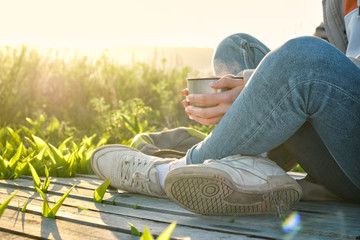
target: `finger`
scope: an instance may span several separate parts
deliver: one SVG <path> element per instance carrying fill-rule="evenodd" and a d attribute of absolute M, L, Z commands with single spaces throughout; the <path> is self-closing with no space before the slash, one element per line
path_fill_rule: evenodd
<path fill-rule="evenodd" d="M 187 102 L 192 102 L 201 104 L 206 105 L 219 105 L 223 103 L 232 103 L 238 96 L 243 88 L 243 86 L 239 86 L 230 90 L 219 93 L 207 94 L 191 94 L 186 97 Z"/>
<path fill-rule="evenodd" d="M 191 104 L 187 101 L 185 99 L 184 101 L 183 99 L 182 104 L 184 107 L 185 108 Z"/>
<path fill-rule="evenodd" d="M 186 88 L 182 90 L 182 95 L 186 96 L 190 95 L 189 94 L 188 88 Z"/>
<path fill-rule="evenodd" d="M 209 119 L 202 118 L 197 116 L 191 115 L 190 114 L 189 118 L 199 123 L 206 125 L 214 125 L 218 124 L 222 117 L 217 117 Z"/>
<path fill-rule="evenodd" d="M 219 104 L 219 93 L 215 93 L 211 94 L 189 94 L 186 98 L 187 101 L 190 102 L 196 103 L 204 105 L 215 105 Z"/>
<path fill-rule="evenodd" d="M 213 82 L 211 85 L 211 87 L 216 89 L 223 88 L 234 88 L 238 86 L 244 86 L 244 80 L 242 79 L 235 79 L 228 77 L 223 77 L 218 80 Z"/>
<path fill-rule="evenodd" d="M 227 110 L 230 106 L 228 105 L 224 105 L 212 107 L 205 108 L 192 106 L 191 105 L 187 107 L 186 108 L 186 113 L 187 111 L 190 115 L 205 119 L 209 119 L 217 117 L 221 117 L 220 118 L 225 114 Z"/>

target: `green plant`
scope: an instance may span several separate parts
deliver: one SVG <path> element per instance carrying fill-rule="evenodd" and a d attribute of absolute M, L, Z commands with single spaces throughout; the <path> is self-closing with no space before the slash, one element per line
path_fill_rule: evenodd
<path fill-rule="evenodd" d="M 15 191 L 5 202 L 0 205 L 0 219 L 3 213 L 7 207 L 10 201 L 14 198 L 17 193 L 17 191 Z"/>
<path fill-rule="evenodd" d="M 154 240 L 154 239 L 153 235 L 152 235 L 146 225 L 144 228 L 143 234 L 142 232 L 140 239 L 141 240 Z"/>
<path fill-rule="evenodd" d="M 110 183 L 110 177 L 104 181 L 94 192 L 94 202 L 96 202 L 101 203 L 108 187 Z"/>
<path fill-rule="evenodd" d="M 96 136 L 95 134 L 89 137 L 84 136 L 80 142 L 75 142 L 72 136 L 58 142 L 56 146 L 36 135 L 29 135 L 33 131 L 27 132 L 23 127 L 17 128 L 4 127 L 0 129 L 0 179 L 11 179 L 20 177 L 22 175 L 32 175 L 36 177 L 33 173 L 36 172 L 38 176 L 45 176 L 46 178 L 43 184 L 43 190 L 45 193 L 49 183 L 49 176 L 72 177 L 77 173 L 88 174 L 93 174 L 90 163 L 90 160 L 93 150 L 102 145 L 106 144 L 108 140 L 106 136 L 98 138 L 98 142 L 95 142 Z M 31 170 L 28 163 L 31 163 L 33 168 Z"/>
<path fill-rule="evenodd" d="M 138 232 L 137 228 L 134 227 L 133 224 L 132 225 L 129 221 L 128 223 L 131 229 L 131 234 L 136 236 L 140 236 L 141 235 L 139 231 Z"/>
<path fill-rule="evenodd" d="M 144 102 L 139 98 L 135 98 L 125 102 L 119 101 L 119 109 L 116 109 L 109 112 L 108 115 L 98 117 L 102 118 L 102 121 L 106 126 L 103 127 L 109 137 L 109 142 L 113 142 L 128 145 L 131 143 L 132 138 L 136 135 L 140 133 L 146 132 L 150 132 L 155 130 L 157 125 L 158 113 L 151 108 L 152 107 L 145 106 Z"/>
<path fill-rule="evenodd" d="M 78 209 L 84 210 L 88 210 L 88 208 L 83 208 L 85 207 L 78 206 Z"/>
<path fill-rule="evenodd" d="M 176 226 L 176 222 L 171 223 L 158 237 L 157 240 L 169 240 L 173 231 L 174 230 Z"/>
<path fill-rule="evenodd" d="M 131 208 L 136 209 L 138 208 L 138 203 L 137 203 Z"/>
<path fill-rule="evenodd" d="M 173 231 L 176 226 L 176 222 L 173 222 L 155 239 L 158 240 L 169 240 Z M 146 226 L 145 227 L 143 233 L 141 235 L 140 240 L 154 240 L 154 238 Z"/>
<path fill-rule="evenodd" d="M 112 205 L 116 205 L 116 199 L 119 195 L 120 194 L 116 194 L 112 201 Z"/>
<path fill-rule="evenodd" d="M 35 187 L 40 188 L 40 186 L 41 182 L 39 177 L 36 171 L 33 166 L 32 166 L 30 162 L 28 164 L 33 178 L 34 186 Z"/>
<path fill-rule="evenodd" d="M 24 205 L 21 209 L 21 212 L 26 212 L 26 210 L 30 197 L 28 197 Z"/>
<path fill-rule="evenodd" d="M 43 199 L 42 214 L 44 217 L 51 218 L 55 218 L 57 212 L 63 203 L 66 198 L 72 190 L 76 185 L 73 185 L 60 199 L 60 200 L 55 203 L 51 209 L 49 206 L 48 201 L 43 191 L 37 187 L 35 187 L 36 191 L 41 195 Z"/>
<path fill-rule="evenodd" d="M 234 223 L 235 222 L 236 214 L 234 215 L 233 216 L 228 222 L 230 223 Z"/>
<path fill-rule="evenodd" d="M 30 162 L 28 162 L 29 168 L 31 172 L 33 179 L 34 183 L 34 187 L 40 188 L 41 182 L 41 181 L 36 171 Z M 46 166 L 45 167 L 45 173 L 46 177 L 43 183 L 41 190 L 45 193 L 47 192 L 48 187 L 50 183 L 49 176 L 49 172 Z"/>

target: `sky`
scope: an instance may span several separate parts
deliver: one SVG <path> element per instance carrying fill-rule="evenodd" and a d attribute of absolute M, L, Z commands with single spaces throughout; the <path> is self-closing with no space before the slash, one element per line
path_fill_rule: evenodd
<path fill-rule="evenodd" d="M 206 47 L 215 48 L 218 42 L 230 34 L 241 32 L 250 34 L 258 38 L 271 48 L 275 48 L 287 40 L 298 36 L 312 35 L 316 27 L 322 21 L 322 11 L 321 0 L 206 0 L 95 0 L 0 0 L 0 46 L 18 46 L 22 44 L 31 46 L 57 48 L 103 48 L 119 46 L 177 46 Z"/>

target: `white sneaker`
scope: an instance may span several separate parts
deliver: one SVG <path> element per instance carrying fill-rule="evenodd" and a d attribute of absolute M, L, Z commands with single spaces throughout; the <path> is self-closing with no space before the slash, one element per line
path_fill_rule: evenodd
<path fill-rule="evenodd" d="M 105 180 L 110 176 L 110 185 L 117 188 L 130 192 L 159 197 L 164 198 L 168 198 L 162 189 L 160 184 L 157 170 L 155 168 L 156 165 L 162 164 L 174 161 L 174 159 L 166 159 L 145 155 L 136 149 L 122 145 L 105 145 L 95 150 L 91 158 L 91 166 L 96 175 Z"/>
<path fill-rule="evenodd" d="M 257 156 L 246 156 L 237 155 L 217 160 L 208 160 L 201 164 L 189 165 L 177 168 L 169 172 L 165 179 L 165 190 L 168 196 L 176 203 L 187 210 L 201 214 L 224 215 L 260 214 L 274 211 L 278 213 L 284 210 L 288 210 L 294 204 L 299 201 L 302 195 L 302 190 L 296 181 L 289 176 L 278 166 L 273 161 Z"/>

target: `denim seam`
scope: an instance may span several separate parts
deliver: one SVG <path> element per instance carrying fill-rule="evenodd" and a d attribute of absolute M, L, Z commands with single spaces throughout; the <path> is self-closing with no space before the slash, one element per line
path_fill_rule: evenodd
<path fill-rule="evenodd" d="M 244 58 L 245 69 L 249 69 L 250 68 L 248 62 L 249 64 L 249 60 L 248 51 L 246 48 L 247 45 L 249 45 L 248 41 L 244 40 L 243 39 L 240 43 L 240 47 L 241 51 L 240 52 L 242 56 L 243 60 Z"/>
<path fill-rule="evenodd" d="M 241 53 L 244 60 L 245 68 L 245 69 L 249 69 L 250 68 L 248 62 L 248 58 L 247 51 L 243 49 L 242 49 Z"/>
<path fill-rule="evenodd" d="M 248 46 L 248 48 L 255 48 L 259 50 L 260 52 L 264 54 L 264 56 L 269 52 L 259 44 L 254 43 L 254 44 L 246 40 L 242 40 L 240 43 L 240 47 L 242 56 L 245 61 L 244 63 L 245 65 L 245 69 L 249 69 L 250 68 L 248 62 L 249 64 L 249 57 L 247 53 L 248 53 L 248 49 L 247 51 L 246 46 Z"/>
<path fill-rule="evenodd" d="M 249 44 L 249 46 L 253 48 L 257 48 L 259 50 L 265 55 L 269 52 L 270 51 L 268 51 L 261 46 L 262 45 L 256 44 Z"/>

